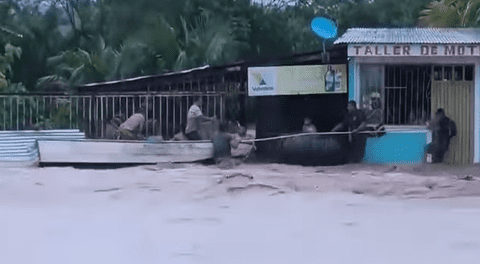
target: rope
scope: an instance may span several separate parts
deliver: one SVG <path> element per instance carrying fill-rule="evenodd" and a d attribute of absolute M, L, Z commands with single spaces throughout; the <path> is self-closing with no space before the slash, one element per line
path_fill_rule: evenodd
<path fill-rule="evenodd" d="M 266 141 L 290 138 L 302 136 L 315 135 L 341 135 L 362 134 L 374 134 L 385 133 L 385 131 L 362 131 L 354 133 L 350 132 L 325 132 L 307 133 L 303 133 L 291 135 L 287 135 L 274 137 L 255 139 L 243 140 L 240 141 L 240 143 L 249 143 Z"/>

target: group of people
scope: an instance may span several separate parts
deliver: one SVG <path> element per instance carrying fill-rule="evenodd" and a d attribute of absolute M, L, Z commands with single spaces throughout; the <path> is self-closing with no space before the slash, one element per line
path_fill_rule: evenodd
<path fill-rule="evenodd" d="M 144 134 L 146 119 L 146 109 L 143 105 L 136 109 L 135 113 L 122 122 L 122 116 L 116 116 L 111 120 L 106 130 L 113 130 L 106 133 L 114 135 L 114 139 L 129 140 L 140 140 L 145 139 Z M 206 122 L 215 120 L 215 117 L 207 117 L 203 115 L 201 109 L 203 102 L 202 97 L 196 97 L 194 102 L 189 109 L 187 116 L 187 123 L 182 125 L 181 130 L 178 134 L 174 136 L 173 140 L 200 140 L 202 139 L 199 132 L 202 122 Z"/>
<path fill-rule="evenodd" d="M 145 139 L 144 135 L 144 131 L 146 119 L 146 108 L 143 106 L 137 108 L 135 113 L 123 122 L 121 122 L 121 117 L 114 117 L 110 123 L 115 138 L 122 140 L 140 140 Z M 215 116 L 211 117 L 204 116 L 201 109 L 203 104 L 203 98 L 200 96 L 194 98 L 194 102 L 190 107 L 188 111 L 186 124 L 182 124 L 180 132 L 173 137 L 173 140 L 179 141 L 186 140 L 200 140 L 202 139 L 200 131 L 203 123 L 208 122 L 213 122 L 217 119 Z M 212 139 L 214 147 L 214 156 L 216 161 L 219 162 L 223 159 L 231 156 L 231 148 L 237 148 L 240 142 L 240 139 L 233 136 L 232 134 L 228 133 L 228 123 L 220 123 L 218 131 L 214 132 Z M 245 127 L 238 126 L 238 133 L 240 138 L 246 135 L 246 131 Z"/>
<path fill-rule="evenodd" d="M 372 102 L 371 109 L 366 112 L 357 108 L 355 101 L 349 101 L 347 108 L 347 113 L 343 121 L 334 127 L 330 132 L 349 132 L 349 139 L 351 148 L 349 154 L 349 162 L 360 162 L 363 155 L 364 147 L 364 143 L 358 135 L 358 132 L 366 131 L 377 132 L 384 130 L 382 114 L 380 102 L 380 98 L 375 98 Z M 456 125 L 454 121 L 447 117 L 443 108 L 438 108 L 433 119 L 427 123 L 427 128 L 432 131 L 432 142 L 426 146 L 425 153 L 432 156 L 432 163 L 442 163 L 445 155 L 449 148 L 450 141 L 457 133 Z M 303 132 L 317 132 L 309 118 L 305 118 L 304 127 Z M 368 128 L 366 124 L 376 124 L 375 128 Z"/>
<path fill-rule="evenodd" d="M 360 162 L 363 156 L 360 152 L 364 151 L 363 140 L 358 136 L 358 132 L 369 130 L 366 124 L 376 124 L 376 127 L 369 131 L 378 131 L 383 128 L 382 112 L 380 102 L 380 98 L 373 98 L 371 105 L 371 109 L 367 112 L 358 109 L 355 101 L 348 102 L 347 109 L 347 113 L 343 121 L 334 127 L 330 132 L 349 132 L 349 142 L 351 147 L 349 162 Z M 432 141 L 427 147 L 426 152 L 432 155 L 432 162 L 437 163 L 442 162 L 445 154 L 448 150 L 451 138 L 456 136 L 457 131 L 455 122 L 446 116 L 444 109 L 440 108 L 436 111 L 434 119 L 427 123 L 427 127 L 432 131 Z M 188 111 L 186 125 L 182 125 L 182 129 L 172 140 L 202 140 L 199 131 L 203 122 L 212 122 L 217 118 L 204 116 L 201 109 L 203 104 L 202 97 L 196 97 L 194 102 Z M 130 140 L 143 139 L 143 133 L 146 111 L 144 107 L 140 107 L 137 111 L 124 122 L 119 125 L 117 131 L 118 139 Z M 212 140 L 214 145 L 215 157 L 219 159 L 230 156 L 231 148 L 237 148 L 240 141 L 228 132 L 228 123 L 221 123 L 218 130 L 214 134 Z M 305 117 L 302 131 L 305 133 L 315 133 L 317 130 L 310 117 Z M 246 134 L 246 129 L 240 127 L 239 134 Z M 112 120 L 119 122 L 117 119 Z"/>

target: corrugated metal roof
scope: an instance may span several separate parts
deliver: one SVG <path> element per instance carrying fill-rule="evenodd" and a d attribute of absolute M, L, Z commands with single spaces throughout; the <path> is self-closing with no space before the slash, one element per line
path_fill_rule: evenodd
<path fill-rule="evenodd" d="M 334 42 L 334 44 L 400 44 L 480 44 L 480 28 L 350 28 L 341 37 Z"/>
<path fill-rule="evenodd" d="M 7 167 L 30 166 L 39 160 L 39 152 L 37 142 L 38 139 L 63 139 L 67 140 L 80 139 L 85 139 L 85 134 L 77 129 L 71 130 L 57 130 L 35 131 L 0 131 L 0 167 Z"/>
<path fill-rule="evenodd" d="M 157 75 L 152 75 L 135 77 L 131 78 L 116 80 L 103 82 L 95 83 L 83 84 L 85 85 L 79 85 L 79 87 L 87 87 L 101 85 L 115 84 L 118 83 L 134 81 L 153 77 L 166 76 L 189 73 L 191 72 L 203 70 L 210 68 L 209 64 L 204 66 L 199 67 L 183 70 L 181 71 L 169 72 Z"/>

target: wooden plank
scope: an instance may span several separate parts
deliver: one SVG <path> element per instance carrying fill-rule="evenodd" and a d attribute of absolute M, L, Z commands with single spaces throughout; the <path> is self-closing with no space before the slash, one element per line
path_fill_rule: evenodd
<path fill-rule="evenodd" d="M 61 163 L 147 163 L 170 162 L 190 162 L 208 159 L 213 157 L 213 144 L 209 141 L 169 141 L 154 143 L 150 143 L 134 141 L 85 140 L 38 140 L 40 159 L 41 162 Z"/>

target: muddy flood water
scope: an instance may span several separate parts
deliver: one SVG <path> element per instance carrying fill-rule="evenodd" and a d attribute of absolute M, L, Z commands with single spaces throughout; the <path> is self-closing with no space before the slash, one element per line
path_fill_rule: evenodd
<path fill-rule="evenodd" d="M 229 169 L 220 169 L 213 165 L 191 164 L 163 164 L 113 169 L 80 169 L 65 167 L 0 168 L 0 263 L 260 263 L 478 263 L 480 256 L 480 173 L 477 166 L 458 168 L 443 165 L 389 166 L 349 165 L 330 167 L 307 167 L 280 164 L 248 163 Z"/>

